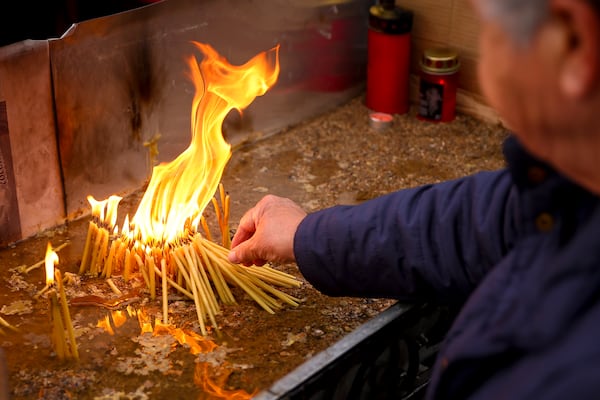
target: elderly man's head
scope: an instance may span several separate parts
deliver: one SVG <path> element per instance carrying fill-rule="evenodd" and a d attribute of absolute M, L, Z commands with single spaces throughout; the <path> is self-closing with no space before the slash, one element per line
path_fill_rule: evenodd
<path fill-rule="evenodd" d="M 600 194 L 600 170 L 596 167 L 600 147 L 600 0 L 472 0 L 481 22 L 479 75 L 481 88 L 489 102 L 532 153 L 554 165 L 559 171 Z"/>

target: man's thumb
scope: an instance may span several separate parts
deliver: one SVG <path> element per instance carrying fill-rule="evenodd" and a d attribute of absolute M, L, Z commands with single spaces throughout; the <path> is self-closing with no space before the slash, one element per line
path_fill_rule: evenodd
<path fill-rule="evenodd" d="M 238 264 L 242 264 L 251 263 L 254 258 L 253 258 L 251 242 L 252 238 L 246 241 L 239 244 L 235 247 L 231 249 L 228 255 L 228 260 L 233 263 Z"/>
<path fill-rule="evenodd" d="M 242 261 L 240 261 L 239 250 L 239 246 L 238 246 L 233 249 L 231 249 L 228 255 L 228 259 L 231 263 L 238 264 Z"/>

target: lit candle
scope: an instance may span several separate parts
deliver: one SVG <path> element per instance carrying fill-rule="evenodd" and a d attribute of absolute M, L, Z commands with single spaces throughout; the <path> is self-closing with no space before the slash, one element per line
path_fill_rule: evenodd
<path fill-rule="evenodd" d="M 49 312 L 52 324 L 52 336 L 54 349 L 59 359 L 70 358 L 78 359 L 78 351 L 66 296 L 62 282 L 62 277 L 60 271 L 54 267 L 59 261 L 57 253 L 53 251 L 50 243 L 48 243 L 45 259 L 46 281 L 46 286 L 50 288 L 48 292 L 50 312 Z M 67 330 L 68 340 L 65 336 L 65 328 Z"/>

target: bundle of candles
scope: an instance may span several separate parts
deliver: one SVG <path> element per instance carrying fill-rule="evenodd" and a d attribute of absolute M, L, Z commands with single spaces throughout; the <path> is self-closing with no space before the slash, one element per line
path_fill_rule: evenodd
<path fill-rule="evenodd" d="M 300 287 L 301 282 L 291 275 L 268 266 L 253 266 L 247 267 L 229 262 L 227 256 L 230 247 L 229 224 L 230 197 L 219 184 L 219 201 L 215 195 L 212 199 L 222 243 L 214 241 L 207 222 L 203 215 L 197 223 L 188 220 L 175 241 L 144 241 L 126 216 L 121 233 L 116 222 L 116 209 L 122 197 L 112 196 L 102 202 L 87 196 L 92 208 L 92 218 L 89 225 L 79 273 L 107 278 L 120 273 L 125 281 L 129 280 L 133 273 L 141 273 L 152 299 L 156 298 L 157 286 L 161 286 L 163 323 L 168 324 L 168 292 L 174 289 L 194 301 L 202 334 L 207 335 L 206 325 L 209 319 L 214 329 L 218 331 L 216 316 L 220 311 L 219 302 L 229 305 L 237 303 L 229 286 L 235 286 L 244 290 L 253 300 L 270 313 L 283 307 L 282 302 L 297 307 L 299 300 L 275 287 Z"/>
<path fill-rule="evenodd" d="M 56 354 L 59 359 L 79 359 L 78 349 L 76 341 L 65 290 L 63 284 L 62 275 L 59 269 L 55 268 L 55 264 L 59 261 L 57 253 L 53 250 L 51 244 L 48 243 L 45 260 L 46 276 L 46 285 L 38 295 L 45 293 L 49 302 L 49 311 L 52 328 L 52 343 Z"/>

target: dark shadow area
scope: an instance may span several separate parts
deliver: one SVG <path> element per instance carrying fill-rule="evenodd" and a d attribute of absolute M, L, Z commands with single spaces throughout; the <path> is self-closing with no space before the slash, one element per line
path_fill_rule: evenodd
<path fill-rule="evenodd" d="M 3 46 L 28 39 L 41 40 L 60 37 L 73 23 L 79 22 L 144 6 L 159 0 L 37 0 L 35 1 L 16 1 L 3 3 L 0 13 L 0 46 Z"/>

